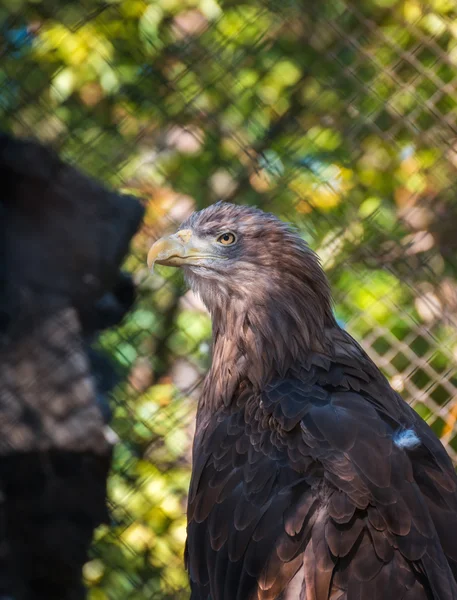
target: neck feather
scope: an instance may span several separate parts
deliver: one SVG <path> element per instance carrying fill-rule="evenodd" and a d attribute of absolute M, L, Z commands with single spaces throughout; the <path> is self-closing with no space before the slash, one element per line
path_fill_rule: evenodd
<path fill-rule="evenodd" d="M 282 273 L 279 286 L 270 279 L 267 293 L 252 293 L 248 300 L 246 296 L 238 297 L 224 293 L 212 294 L 212 301 L 209 305 L 213 326 L 213 351 L 212 364 L 206 378 L 200 406 L 206 412 L 213 413 L 223 406 L 229 406 L 238 395 L 237 390 L 242 387 L 259 391 L 273 378 L 286 376 L 289 371 L 306 362 L 306 358 L 313 352 L 325 352 L 325 330 L 335 325 L 327 282 L 323 279 L 324 284 L 317 291 L 301 279 L 288 278 Z"/>

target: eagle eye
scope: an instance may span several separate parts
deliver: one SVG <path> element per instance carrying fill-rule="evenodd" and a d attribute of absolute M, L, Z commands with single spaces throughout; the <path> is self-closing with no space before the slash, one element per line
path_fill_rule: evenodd
<path fill-rule="evenodd" d="M 222 234 L 217 238 L 217 242 L 221 244 L 226 246 L 231 245 L 235 243 L 237 238 L 236 237 L 234 233 L 230 232 L 227 232 Z"/>

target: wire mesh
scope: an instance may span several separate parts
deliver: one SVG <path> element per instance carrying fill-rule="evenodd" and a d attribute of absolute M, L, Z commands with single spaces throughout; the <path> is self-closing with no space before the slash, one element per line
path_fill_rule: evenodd
<path fill-rule="evenodd" d="M 110 484 L 111 525 L 100 528 L 84 574 L 92 600 L 123 600 L 189 597 L 181 555 L 185 539 L 185 513 L 194 411 L 200 383 L 209 362 L 210 323 L 202 306 L 184 287 L 179 275 L 165 268 L 150 276 L 145 265 L 146 251 L 158 236 L 177 225 L 192 211 L 220 198 L 259 206 L 295 223 L 320 255 L 333 287 L 337 319 L 358 339 L 403 397 L 431 424 L 456 462 L 457 316 L 457 207 L 455 202 L 457 111 L 457 8 L 449 0 L 327 0 L 313 5 L 292 0 L 249 3 L 213 0 L 39 3 L 11 0 L 0 7 L 0 126 L 19 135 L 32 135 L 55 146 L 66 159 L 109 184 L 142 197 L 147 214 L 126 263 L 140 287 L 138 302 L 121 326 L 104 334 L 100 344 L 128 374 L 113 396 L 114 417 L 112 426 L 119 436 Z"/>

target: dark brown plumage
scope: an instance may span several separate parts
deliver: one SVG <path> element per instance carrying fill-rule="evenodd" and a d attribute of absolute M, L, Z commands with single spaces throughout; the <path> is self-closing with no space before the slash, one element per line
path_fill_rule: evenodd
<path fill-rule="evenodd" d="M 183 266 L 187 280 L 207 305 L 213 320 L 213 360 L 198 408 L 188 509 L 188 537 L 185 556 L 194 600 L 457 600 L 457 481 L 449 456 L 426 423 L 400 398 L 360 346 L 336 324 L 332 314 L 329 287 L 316 257 L 301 238 L 273 216 L 251 208 L 220 203 L 191 216 L 176 235 L 157 243 L 151 250 L 149 261 Z"/>

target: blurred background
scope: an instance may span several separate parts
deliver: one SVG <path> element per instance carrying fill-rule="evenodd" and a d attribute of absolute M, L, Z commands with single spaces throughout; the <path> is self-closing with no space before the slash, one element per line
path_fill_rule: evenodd
<path fill-rule="evenodd" d="M 457 366 L 457 199 L 457 8 L 454 0 L 323 0 L 319 2 L 264 0 L 243 3 L 232 0 L 152 0 L 56 2 L 52 0 L 2 0 L 0 7 L 0 129 L 22 136 L 32 136 L 53 146 L 67 160 L 110 186 L 142 197 L 148 212 L 125 265 L 141 287 L 137 304 L 119 328 L 104 334 L 101 344 L 124 372 L 124 381 L 113 394 L 114 429 L 120 437 L 109 487 L 112 525 L 98 529 L 91 559 L 83 569 L 91 600 L 187 599 L 189 595 L 182 557 L 185 538 L 185 514 L 194 413 L 201 381 L 209 362 L 210 321 L 203 307 L 184 287 L 180 273 L 161 267 L 151 276 L 145 267 L 145 254 L 155 239 L 181 222 L 191 212 L 220 199 L 258 205 L 294 223 L 321 257 L 334 291 L 336 316 L 381 367 L 392 384 L 441 437 L 453 460 L 457 460 Z"/>

